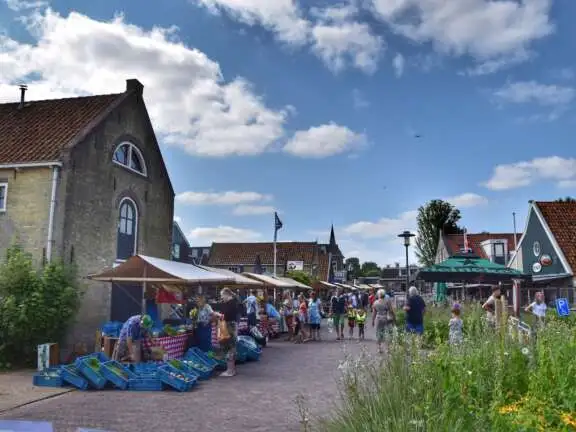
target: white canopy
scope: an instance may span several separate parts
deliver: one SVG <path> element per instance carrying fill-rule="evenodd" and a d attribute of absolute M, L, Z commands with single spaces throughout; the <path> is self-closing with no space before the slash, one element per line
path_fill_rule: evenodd
<path fill-rule="evenodd" d="M 206 270 L 197 266 L 189 264 L 141 255 L 137 255 L 131 257 L 126 261 L 118 266 L 98 274 L 88 276 L 89 279 L 97 281 L 114 282 L 142 282 L 164 284 L 177 284 L 179 285 L 197 283 L 235 283 L 234 277 Z"/>
<path fill-rule="evenodd" d="M 356 287 L 341 283 L 336 283 L 336 285 L 342 288 L 354 291 L 358 289 Z"/>
<path fill-rule="evenodd" d="M 266 285 L 271 286 L 277 288 L 296 288 L 295 281 L 290 280 L 291 282 L 286 281 L 279 278 L 275 278 L 272 276 L 262 274 L 250 273 L 244 273 L 242 274 L 248 277 L 260 281 Z"/>
<path fill-rule="evenodd" d="M 211 267 L 202 265 L 197 266 L 208 271 L 217 273 L 234 278 L 234 285 L 242 285 L 261 286 L 264 284 L 259 281 L 242 275 L 231 271 L 230 270 Z"/>
<path fill-rule="evenodd" d="M 319 281 L 319 283 L 328 287 L 331 288 L 335 289 L 339 287 L 338 286 L 334 284 L 324 281 Z"/>

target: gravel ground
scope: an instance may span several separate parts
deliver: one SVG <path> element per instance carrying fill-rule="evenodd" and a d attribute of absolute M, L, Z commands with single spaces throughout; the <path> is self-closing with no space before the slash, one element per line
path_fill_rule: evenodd
<path fill-rule="evenodd" d="M 113 432 L 172 431 L 232 432 L 281 430 L 286 432 L 302 430 L 295 400 L 299 397 L 303 397 L 312 419 L 326 416 L 338 401 L 337 381 L 338 377 L 338 366 L 348 352 L 360 351 L 360 344 L 355 341 L 342 343 L 334 341 L 336 335 L 325 332 L 323 341 L 297 345 L 285 342 L 272 342 L 264 350 L 261 361 L 238 366 L 238 376 L 231 378 L 216 377 L 202 383 L 191 392 L 182 394 L 168 391 L 143 393 L 139 392 L 105 391 L 73 392 L 13 410 L 0 415 L 0 420 L 32 420 L 53 422 L 56 432 L 76 431 L 78 427 L 95 428 Z M 367 341 L 370 350 L 376 350 L 374 342 Z"/>

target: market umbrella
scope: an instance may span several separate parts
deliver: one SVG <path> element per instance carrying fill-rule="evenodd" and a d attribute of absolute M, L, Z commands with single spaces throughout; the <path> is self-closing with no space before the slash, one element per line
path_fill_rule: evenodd
<path fill-rule="evenodd" d="M 469 254 L 459 255 L 449 258 L 441 263 L 424 268 L 418 272 L 417 278 L 423 280 L 430 282 L 452 282 L 475 283 L 482 283 L 495 284 L 501 282 L 509 282 L 513 280 L 530 279 L 530 275 L 525 275 L 518 271 L 477 256 Z"/>

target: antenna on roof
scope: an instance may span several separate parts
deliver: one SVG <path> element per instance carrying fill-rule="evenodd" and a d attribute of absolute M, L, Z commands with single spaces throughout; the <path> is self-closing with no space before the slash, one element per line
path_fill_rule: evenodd
<path fill-rule="evenodd" d="M 17 108 L 21 109 L 24 107 L 25 99 L 25 94 L 28 88 L 29 87 L 25 84 L 20 84 L 19 87 L 21 94 L 19 107 Z"/>

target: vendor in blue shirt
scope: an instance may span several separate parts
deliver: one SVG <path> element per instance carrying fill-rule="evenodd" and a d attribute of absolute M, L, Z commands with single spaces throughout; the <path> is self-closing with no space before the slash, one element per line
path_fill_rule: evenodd
<path fill-rule="evenodd" d="M 120 332 L 119 339 L 116 345 L 112 356 L 114 360 L 122 362 L 130 361 L 133 362 L 140 362 L 142 358 L 143 350 L 149 351 L 144 347 L 142 346 L 142 342 L 148 335 L 149 330 L 152 326 L 152 319 L 147 315 L 135 315 L 128 319 L 124 324 Z"/>

